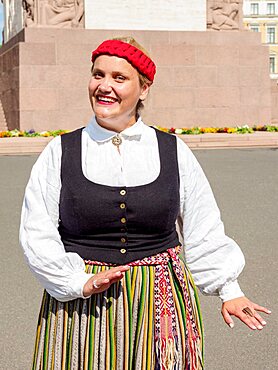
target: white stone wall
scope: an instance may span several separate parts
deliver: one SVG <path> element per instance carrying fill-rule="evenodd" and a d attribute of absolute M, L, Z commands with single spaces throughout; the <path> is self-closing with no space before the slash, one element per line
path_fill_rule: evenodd
<path fill-rule="evenodd" d="M 134 30 L 155 30 L 206 31 L 206 0 L 115 0 L 85 0 L 85 28 L 90 29 L 111 29 Z"/>
<path fill-rule="evenodd" d="M 11 38 L 17 34 L 23 27 L 23 13 L 22 4 L 21 0 L 4 0 L 3 5 L 4 3 L 4 42 L 6 42 Z"/>

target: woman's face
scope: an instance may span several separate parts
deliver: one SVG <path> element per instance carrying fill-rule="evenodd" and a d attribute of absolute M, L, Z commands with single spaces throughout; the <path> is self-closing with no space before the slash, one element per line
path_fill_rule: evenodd
<path fill-rule="evenodd" d="M 101 55 L 95 60 L 89 85 L 89 96 L 91 104 L 97 120 L 100 125 L 108 129 L 119 132 L 132 125 L 136 122 L 136 106 L 139 100 L 144 100 L 148 93 L 149 85 L 140 86 L 138 71 L 129 63 L 124 59 L 114 56 Z"/>

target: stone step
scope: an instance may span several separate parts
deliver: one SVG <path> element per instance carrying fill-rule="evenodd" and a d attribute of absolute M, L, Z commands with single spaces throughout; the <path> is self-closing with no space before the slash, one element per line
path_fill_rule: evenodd
<path fill-rule="evenodd" d="M 7 125 L 5 116 L 4 111 L 3 109 L 1 99 L 0 102 L 0 131 L 4 131 L 7 130 Z"/>
<path fill-rule="evenodd" d="M 177 135 L 192 149 L 214 149 L 237 148 L 263 148 L 265 147 L 278 148 L 278 133 L 262 132 L 256 132 L 252 134 L 214 134 L 190 135 Z M 0 155 L 16 155 L 39 154 L 52 139 L 52 137 L 36 137 L 32 138 L 24 137 L 16 137 L 12 138 L 0 138 Z"/>

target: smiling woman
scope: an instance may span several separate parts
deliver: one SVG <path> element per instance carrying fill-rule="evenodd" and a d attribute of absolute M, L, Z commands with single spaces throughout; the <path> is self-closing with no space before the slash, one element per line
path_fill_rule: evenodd
<path fill-rule="evenodd" d="M 112 55 L 113 53 L 110 47 L 111 42 L 109 40 L 101 44 L 92 54 L 92 78 L 89 86 L 90 100 L 94 111 L 92 89 L 97 85 L 93 83 L 94 80 L 101 80 L 101 83 L 107 83 L 108 74 L 110 73 L 111 80 L 108 83 L 108 89 L 114 90 L 111 88 L 117 86 L 120 94 L 122 90 L 127 97 L 131 93 L 129 101 L 125 99 L 124 104 L 132 104 L 132 100 L 136 100 L 136 104 L 131 112 L 132 105 L 129 107 L 128 118 L 129 122 L 128 126 L 132 125 L 137 119 L 140 111 L 143 107 L 142 101 L 146 99 L 150 87 L 153 81 L 155 72 L 155 66 L 154 64 L 143 47 L 138 44 L 133 38 L 129 37 L 125 38 L 121 38 L 113 39 L 113 47 L 118 47 L 119 50 L 124 45 L 129 45 L 128 58 L 120 50 L 120 55 L 124 56 L 124 59 Z M 99 69 L 99 63 L 109 68 L 113 65 L 116 71 L 110 71 L 108 69 L 105 78 L 105 71 Z M 111 85 L 112 81 L 112 80 L 118 83 Z M 105 97 L 107 97 L 107 92 L 104 93 Z M 103 89 L 102 84 L 99 90 Z M 140 69 L 136 68 L 140 64 Z M 115 103 L 119 102 L 118 98 Z"/>
<path fill-rule="evenodd" d="M 92 72 L 92 77 L 89 84 L 89 95 L 92 107 L 98 122 L 101 126 L 107 129 L 112 129 L 115 131 L 120 132 L 134 124 L 137 119 L 137 105 L 139 100 L 142 101 L 147 97 L 150 85 L 145 83 L 141 86 L 138 73 L 125 59 L 114 56 L 102 55 L 95 60 Z"/>
<path fill-rule="evenodd" d="M 33 369 L 135 370 L 199 370 L 203 369 L 203 329 L 195 283 L 204 294 L 219 295 L 223 302 L 222 311 L 225 322 L 232 328 L 233 321 L 230 315 L 235 315 L 253 330 L 262 329 L 265 323 L 257 311 L 270 312 L 244 297 L 236 280 L 244 265 L 244 258 L 238 245 L 225 235 L 218 208 L 207 180 L 196 159 L 182 140 L 144 124 L 137 109 L 147 97 L 156 71 L 154 62 L 132 38 L 105 40 L 92 54 L 92 74 L 89 84 L 89 97 L 94 115 L 88 126 L 53 139 L 43 152 L 34 166 L 26 191 L 22 212 L 20 239 L 28 264 L 45 289 L 39 320 L 34 356 Z M 181 229 L 180 240 L 176 228 L 177 223 Z"/>

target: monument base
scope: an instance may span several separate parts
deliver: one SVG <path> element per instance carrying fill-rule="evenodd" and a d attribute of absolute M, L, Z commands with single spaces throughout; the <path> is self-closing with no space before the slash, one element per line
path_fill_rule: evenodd
<path fill-rule="evenodd" d="M 157 76 L 141 115 L 147 123 L 164 127 L 221 126 L 233 126 L 247 124 L 269 124 L 271 120 L 271 81 L 269 77 L 268 48 L 262 45 L 259 34 L 246 31 L 137 31 L 31 28 L 25 28 L 0 49 L 0 96 L 7 123 L 9 129 L 18 128 L 22 130 L 37 130 L 72 129 L 86 124 L 92 115 L 87 89 L 91 65 L 90 61 L 91 51 L 103 40 L 111 37 L 130 35 L 136 38 L 150 53 L 157 65 Z"/>
<path fill-rule="evenodd" d="M 272 81 L 271 79 L 271 88 L 272 106 L 272 115 L 271 120 L 272 124 L 277 125 L 278 125 L 278 81 L 277 79 L 273 79 Z"/>

